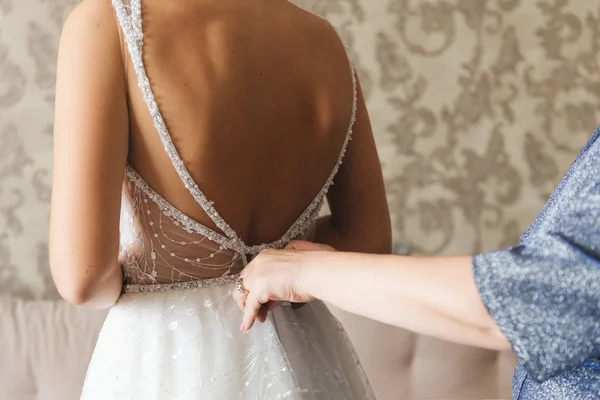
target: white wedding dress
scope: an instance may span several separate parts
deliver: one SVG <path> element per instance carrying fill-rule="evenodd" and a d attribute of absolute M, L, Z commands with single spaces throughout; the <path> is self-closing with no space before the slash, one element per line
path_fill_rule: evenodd
<path fill-rule="evenodd" d="M 190 176 L 170 137 L 154 97 L 142 59 L 143 37 L 140 0 L 125 4 L 120 0 L 112 0 L 114 5 L 142 91 L 157 130 L 174 167 L 192 195 L 224 234 L 219 234 L 183 214 L 160 196 L 130 166 L 127 171 L 123 194 L 123 209 L 121 217 L 121 259 L 126 277 L 123 296 L 110 311 L 102 329 L 87 374 L 81 398 L 85 400 L 170 400 L 299 399 L 350 400 L 375 399 L 371 387 L 343 328 L 322 302 L 314 302 L 296 310 L 289 306 L 282 306 L 271 312 L 265 324 L 258 324 L 248 333 L 239 330 L 243 314 L 230 295 L 237 277 L 249 258 L 266 248 L 282 248 L 293 238 L 308 238 L 329 187 L 338 169 L 350 137 L 356 109 L 356 79 L 353 72 L 354 100 L 352 118 L 337 164 L 317 196 L 283 237 L 275 242 L 259 246 L 247 246 L 221 217 Z"/>

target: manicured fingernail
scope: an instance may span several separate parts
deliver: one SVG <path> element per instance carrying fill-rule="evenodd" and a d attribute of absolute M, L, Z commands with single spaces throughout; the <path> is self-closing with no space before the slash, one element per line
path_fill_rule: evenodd
<path fill-rule="evenodd" d="M 240 329 L 242 332 L 246 330 L 244 324 L 241 324 Z"/>

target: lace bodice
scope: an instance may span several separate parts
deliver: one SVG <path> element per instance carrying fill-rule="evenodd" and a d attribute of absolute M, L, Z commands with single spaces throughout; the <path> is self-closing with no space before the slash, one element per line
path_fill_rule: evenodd
<path fill-rule="evenodd" d="M 347 132 L 335 166 L 314 199 L 281 238 L 273 242 L 260 245 L 247 245 L 217 211 L 213 202 L 208 200 L 189 173 L 172 140 L 157 103 L 143 61 L 143 38 L 141 0 L 132 0 L 126 3 L 122 0 L 112 0 L 138 80 L 138 84 L 164 148 L 183 183 L 195 200 L 222 232 L 218 233 L 192 219 L 170 204 L 150 187 L 132 167 L 128 167 L 124 184 L 121 223 L 121 261 L 125 271 L 127 285 L 132 289 L 136 285 L 175 284 L 222 277 L 235 276 L 247 263 L 249 258 L 268 248 L 282 248 L 293 239 L 301 238 L 310 239 L 311 230 L 323 204 L 326 195 L 342 162 L 354 126 L 357 104 L 357 89 L 356 76 L 352 68 L 353 100 L 352 113 Z"/>

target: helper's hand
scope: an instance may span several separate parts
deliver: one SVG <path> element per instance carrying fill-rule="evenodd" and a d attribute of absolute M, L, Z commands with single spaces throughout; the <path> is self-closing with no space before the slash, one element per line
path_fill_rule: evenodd
<path fill-rule="evenodd" d="M 240 330 L 247 331 L 252 327 L 256 319 L 263 323 L 266 318 L 267 313 L 285 301 L 293 303 L 307 303 L 313 299 L 309 292 L 302 287 L 303 275 L 307 266 L 315 261 L 310 255 L 315 251 L 335 251 L 329 246 L 300 241 L 293 241 L 283 250 L 266 250 L 262 252 L 248 264 L 241 274 L 241 282 L 247 293 L 245 294 L 235 289 L 232 294 L 237 303 L 244 311 L 244 318 Z"/>

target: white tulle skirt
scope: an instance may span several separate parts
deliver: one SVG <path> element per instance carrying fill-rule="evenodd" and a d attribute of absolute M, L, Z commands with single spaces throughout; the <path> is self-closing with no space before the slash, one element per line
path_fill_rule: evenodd
<path fill-rule="evenodd" d="M 375 399 L 371 387 L 343 328 L 323 303 L 315 302 L 296 310 L 288 306 L 282 306 L 273 311 L 264 324 L 256 324 L 251 331 L 244 333 L 239 330 L 243 314 L 230 296 L 233 284 L 206 288 L 160 292 L 125 294 L 111 310 L 103 327 L 89 367 L 81 398 L 85 400 L 170 400 L 305 399 L 342 400 Z"/>

